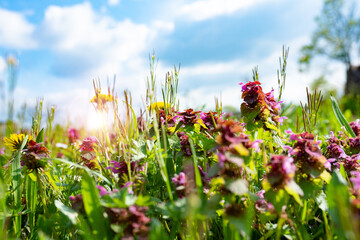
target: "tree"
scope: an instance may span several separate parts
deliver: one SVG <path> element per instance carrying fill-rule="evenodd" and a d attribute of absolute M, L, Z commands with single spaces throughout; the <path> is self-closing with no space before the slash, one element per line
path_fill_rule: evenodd
<path fill-rule="evenodd" d="M 317 28 L 313 34 L 311 44 L 303 46 L 301 50 L 302 56 L 300 60 L 300 64 L 305 65 L 309 65 L 310 61 L 316 56 L 324 56 L 330 59 L 342 62 L 346 65 L 347 70 L 347 74 L 345 90 L 345 94 L 360 94 L 360 66 L 353 66 L 354 59 L 359 59 L 360 51 L 360 17 L 355 16 L 355 3 L 346 7 L 344 0 L 325 0 L 323 6 L 321 13 L 315 20 L 317 24 Z"/>

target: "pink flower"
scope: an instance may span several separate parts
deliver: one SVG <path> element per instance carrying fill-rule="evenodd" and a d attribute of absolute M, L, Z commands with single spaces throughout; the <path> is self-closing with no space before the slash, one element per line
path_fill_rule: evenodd
<path fill-rule="evenodd" d="M 69 127 L 68 130 L 67 130 L 70 143 L 72 143 L 76 142 L 76 140 L 80 139 L 80 135 L 78 131 L 76 129 Z"/>

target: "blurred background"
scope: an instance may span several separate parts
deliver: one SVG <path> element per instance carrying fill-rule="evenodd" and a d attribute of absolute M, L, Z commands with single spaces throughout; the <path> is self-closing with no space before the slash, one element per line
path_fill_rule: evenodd
<path fill-rule="evenodd" d="M 181 108 L 189 107 L 211 109 L 215 108 L 214 97 L 218 97 L 228 111 L 239 111 L 241 100 L 241 88 L 237 83 L 252 80 L 252 69 L 258 65 L 260 79 L 266 92 L 278 88 L 279 57 L 283 55 L 283 46 L 290 49 L 286 69 L 286 85 L 282 101 L 297 104 L 306 99 L 306 87 L 317 88 L 327 94 L 331 93 L 339 98 L 346 96 L 341 102 L 341 107 L 352 111 L 347 115 L 358 114 L 360 77 L 359 63 L 360 27 L 360 5 L 356 6 L 356 1 L 326 0 L 198 0 L 194 1 L 186 0 L 163 1 L 157 0 L 107 0 L 77 1 L 71 0 L 37 1 L 17 0 L 0 2 L 0 122 L 4 123 L 8 119 L 30 124 L 37 100 L 44 99 L 44 107 L 56 106 L 55 121 L 77 126 L 86 125 L 90 127 L 95 112 L 89 101 L 94 94 L 92 79 L 100 79 L 104 90 L 116 78 L 115 89 L 121 99 L 124 89 L 131 91 L 134 109 L 144 108 L 146 89 L 146 79 L 149 74 L 149 58 L 155 53 L 157 61 L 156 71 L 158 80 L 162 82 L 167 72 L 180 65 L 179 95 Z"/>

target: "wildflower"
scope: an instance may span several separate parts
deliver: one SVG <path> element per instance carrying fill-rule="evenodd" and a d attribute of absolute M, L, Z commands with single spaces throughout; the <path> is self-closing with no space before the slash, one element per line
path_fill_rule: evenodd
<path fill-rule="evenodd" d="M 70 200 L 72 204 L 71 203 L 71 208 L 75 211 L 80 213 L 85 214 L 85 210 L 83 202 L 83 198 L 81 194 L 79 194 L 75 196 L 70 196 L 69 199 Z"/>
<path fill-rule="evenodd" d="M 4 155 L 5 151 L 4 153 L 5 148 L 0 148 L 0 155 Z"/>
<path fill-rule="evenodd" d="M 274 96 L 274 89 L 267 93 L 264 93 L 262 89 L 261 84 L 258 80 L 253 82 L 249 82 L 245 84 L 241 83 L 242 87 L 242 98 L 245 102 L 241 104 L 241 112 L 249 128 L 255 127 L 265 126 L 265 128 L 269 128 L 269 124 L 278 123 L 282 123 L 286 117 L 280 117 L 279 112 L 281 108 L 280 102 L 276 102 Z"/>
<path fill-rule="evenodd" d="M 294 175 L 295 177 L 296 166 L 294 163 L 294 159 L 291 157 L 286 156 L 282 155 L 273 155 L 270 160 L 270 164 L 271 168 L 270 172 L 266 175 L 266 177 L 271 185 L 274 189 L 278 189 L 282 188 L 286 185 L 291 181 L 293 181 Z"/>
<path fill-rule="evenodd" d="M 80 151 L 86 151 L 91 152 L 89 151 L 94 151 L 94 145 L 97 141 L 98 140 L 94 137 L 88 137 L 83 140 L 82 144 L 80 144 Z"/>
<path fill-rule="evenodd" d="M 124 230 L 125 238 L 130 239 L 129 236 L 135 236 L 140 239 L 143 236 L 147 236 L 149 231 L 148 225 L 150 222 L 150 218 L 146 217 L 145 212 L 149 209 L 146 207 L 141 207 L 136 205 L 132 205 L 128 209 L 120 208 L 107 208 L 105 210 L 109 217 L 110 223 L 113 224 L 119 225 L 124 227 Z"/>
<path fill-rule="evenodd" d="M 108 109 L 106 104 L 109 102 L 111 102 L 116 98 L 109 93 L 107 94 L 102 94 L 98 91 L 96 91 L 96 95 L 90 100 L 91 103 L 96 104 L 95 108 L 100 111 L 107 111 Z"/>
<path fill-rule="evenodd" d="M 127 175 L 129 174 L 128 169 L 129 171 L 127 163 L 124 161 L 116 162 L 118 161 L 111 160 L 110 163 L 113 164 L 113 167 L 107 167 L 107 169 L 111 169 L 113 173 L 118 174 L 120 176 L 124 175 L 123 174 Z M 130 164 L 130 170 L 133 171 L 134 171 L 136 166 L 136 162 L 135 161 L 131 161 Z"/>
<path fill-rule="evenodd" d="M 360 189 L 360 172 L 356 171 L 352 171 L 351 173 L 353 176 L 354 177 L 350 178 L 350 180 L 353 184 L 354 188 L 355 191 L 359 191 Z"/>
<path fill-rule="evenodd" d="M 184 172 L 180 172 L 178 176 L 178 174 L 174 174 L 176 175 L 172 178 L 172 180 L 176 186 L 178 185 L 185 186 L 186 181 L 186 177 Z"/>
<path fill-rule="evenodd" d="M 360 153 L 358 154 L 353 155 L 350 157 L 351 156 L 347 156 L 347 158 L 342 163 L 346 172 L 349 173 L 353 171 L 360 171 Z"/>
<path fill-rule="evenodd" d="M 86 166 L 91 169 L 93 169 L 97 167 L 97 162 L 93 160 L 96 158 L 96 153 L 94 148 L 95 146 L 94 145 L 97 141 L 98 140 L 94 137 L 88 137 L 83 140 L 82 144 L 80 144 L 80 155 L 85 165 Z"/>
<path fill-rule="evenodd" d="M 177 136 L 179 137 L 180 141 L 180 148 L 186 156 L 190 156 L 192 155 L 190 146 L 189 137 L 183 132 L 177 132 Z"/>
<path fill-rule="evenodd" d="M 360 136 L 359 136 L 355 138 L 348 138 L 347 141 L 348 146 L 347 150 L 349 154 L 356 154 L 360 152 Z"/>
<path fill-rule="evenodd" d="M 195 111 L 191 108 L 189 108 L 182 112 L 178 112 L 176 118 L 179 118 L 180 121 L 184 123 L 184 125 L 193 125 L 197 123 L 198 121 L 198 116 L 197 114 L 201 112 L 199 111 Z"/>
<path fill-rule="evenodd" d="M 163 102 L 156 102 L 154 103 L 149 106 L 148 105 L 148 110 L 151 111 L 152 109 L 157 110 L 161 109 L 162 110 L 166 109 L 164 108 L 169 108 L 170 106 L 170 105 L 166 103 L 166 104 Z"/>
<path fill-rule="evenodd" d="M 76 129 L 69 127 L 67 131 L 68 132 L 69 142 L 71 143 L 75 143 L 79 138 L 80 140 L 80 135 L 78 131 Z"/>
<path fill-rule="evenodd" d="M 355 135 L 360 136 L 360 119 L 357 119 L 356 121 L 348 123 L 350 124 L 350 126 L 355 134 Z"/>
<path fill-rule="evenodd" d="M 161 130 L 161 126 L 167 124 L 168 127 L 173 127 L 175 126 L 175 122 L 173 117 L 168 113 L 167 117 L 166 115 L 165 117 L 165 111 L 160 109 L 159 109 L 157 113 L 158 119 L 158 125 Z"/>
<path fill-rule="evenodd" d="M 321 150 L 319 147 L 320 141 L 314 141 L 314 135 L 307 132 L 299 134 L 291 134 L 290 138 L 295 142 L 292 148 L 289 148 L 289 153 L 293 158 L 299 169 L 299 170 L 312 176 L 313 177 L 318 177 L 325 169 L 326 164 L 327 160 L 322 154 Z"/>
<path fill-rule="evenodd" d="M 21 161 L 23 167 L 24 165 L 30 170 L 35 170 L 39 168 L 44 168 L 46 162 L 43 161 L 44 159 L 49 157 L 49 151 L 41 144 L 43 143 L 36 143 L 35 141 L 31 140 L 30 140 L 27 147 L 24 151 L 24 155 L 22 155 Z"/>
<path fill-rule="evenodd" d="M 20 149 L 22 143 L 25 138 L 25 134 L 10 134 L 10 137 L 5 137 L 3 138 L 5 146 L 6 146 L 13 152 Z M 28 139 L 27 144 L 32 138 L 32 136 L 30 135 L 28 135 Z M 26 148 L 26 145 L 25 146 Z"/>
<path fill-rule="evenodd" d="M 202 121 L 204 125 L 205 125 L 209 132 L 213 132 L 215 130 L 214 121 L 217 122 L 218 120 L 217 116 L 215 115 L 218 113 L 210 111 L 208 113 L 202 112 L 199 113 L 200 118 Z"/>

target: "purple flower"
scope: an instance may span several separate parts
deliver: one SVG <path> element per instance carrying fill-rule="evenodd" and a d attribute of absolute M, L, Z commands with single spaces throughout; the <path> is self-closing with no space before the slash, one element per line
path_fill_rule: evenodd
<path fill-rule="evenodd" d="M 0 155 L 4 155 L 4 152 L 5 148 L 0 148 Z"/>
<path fill-rule="evenodd" d="M 323 156 L 320 148 L 319 147 L 320 141 L 315 141 L 314 138 L 315 138 L 313 134 L 306 132 L 299 134 L 295 134 L 290 131 L 286 131 L 290 134 L 290 138 L 295 142 L 291 150 L 290 148 L 289 154 L 294 157 L 294 161 L 298 167 L 301 172 L 308 174 L 314 178 L 319 176 L 325 169 L 325 164 L 327 168 L 329 165 L 326 163 L 327 159 Z"/>
<path fill-rule="evenodd" d="M 101 197 L 108 194 L 110 193 L 106 190 L 107 189 L 102 186 L 98 186 L 100 185 L 96 186 L 100 191 L 99 193 Z"/>
<path fill-rule="evenodd" d="M 358 119 L 354 122 L 350 122 L 350 125 L 354 133 L 358 136 L 360 136 L 360 119 Z"/>
<path fill-rule="evenodd" d="M 264 197 L 265 190 L 261 190 L 255 194 L 257 195 L 257 196 L 261 198 L 265 198 Z"/>
<path fill-rule="evenodd" d="M 79 130 L 74 129 L 76 128 L 69 127 L 68 130 L 67 130 L 70 143 L 75 143 L 79 138 L 80 140 L 80 135 L 78 131 Z"/>
<path fill-rule="evenodd" d="M 263 142 L 263 140 L 261 139 L 260 139 L 253 141 L 251 144 L 251 148 L 252 148 L 257 152 L 259 152 L 259 144 Z"/>
<path fill-rule="evenodd" d="M 116 162 L 118 161 L 111 160 L 110 163 L 113 164 L 113 167 L 108 167 L 105 169 L 111 169 L 113 173 L 117 174 L 121 175 L 120 176 L 124 174 L 128 174 L 128 167 L 126 162 L 124 161 Z M 134 170 L 136 166 L 136 163 L 133 161 L 130 162 L 130 167 L 131 171 L 135 171 Z"/>
<path fill-rule="evenodd" d="M 179 175 L 175 174 L 175 175 L 172 179 L 172 180 L 176 186 L 181 185 L 181 186 L 185 186 L 186 182 L 186 177 L 184 172 L 180 172 Z"/>
<path fill-rule="evenodd" d="M 276 189 L 284 187 L 284 186 L 294 178 L 296 169 L 296 165 L 294 163 L 294 158 L 283 155 L 273 155 L 271 157 L 269 165 L 271 166 L 271 171 L 267 174 L 267 178 L 272 187 Z"/>
<path fill-rule="evenodd" d="M 351 173 L 353 176 L 354 177 L 350 178 L 350 180 L 353 184 L 354 188 L 355 191 L 359 191 L 360 189 L 360 172 L 356 171 L 352 171 Z"/>

